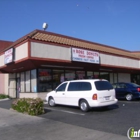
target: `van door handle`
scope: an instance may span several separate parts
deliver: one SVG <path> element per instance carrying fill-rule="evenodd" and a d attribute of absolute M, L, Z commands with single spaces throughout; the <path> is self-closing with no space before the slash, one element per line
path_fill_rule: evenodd
<path fill-rule="evenodd" d="M 65 93 L 62 93 L 62 95 L 65 95 Z"/>

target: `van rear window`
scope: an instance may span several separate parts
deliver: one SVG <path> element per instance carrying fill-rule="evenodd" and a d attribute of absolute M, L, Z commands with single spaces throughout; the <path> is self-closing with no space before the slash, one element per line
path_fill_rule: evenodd
<path fill-rule="evenodd" d="M 113 86 L 107 81 L 95 81 L 95 86 L 97 90 L 108 90 L 113 89 Z"/>

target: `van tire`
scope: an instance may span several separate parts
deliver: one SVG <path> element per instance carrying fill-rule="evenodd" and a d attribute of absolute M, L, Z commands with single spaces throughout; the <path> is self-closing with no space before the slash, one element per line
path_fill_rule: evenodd
<path fill-rule="evenodd" d="M 55 99 L 54 101 L 53 97 L 49 97 L 49 98 L 48 102 L 49 106 L 53 107 L 57 104 L 55 104 Z"/>
<path fill-rule="evenodd" d="M 80 106 L 81 111 L 85 112 L 89 111 L 89 105 L 87 101 L 85 100 L 81 100 L 79 104 L 79 108 Z"/>

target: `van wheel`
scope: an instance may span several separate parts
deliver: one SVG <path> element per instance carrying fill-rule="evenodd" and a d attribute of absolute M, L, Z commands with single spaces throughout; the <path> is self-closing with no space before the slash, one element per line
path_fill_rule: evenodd
<path fill-rule="evenodd" d="M 79 105 L 81 110 L 85 112 L 87 112 L 89 109 L 89 105 L 87 101 L 85 100 L 81 100 Z"/>
<path fill-rule="evenodd" d="M 126 96 L 126 100 L 129 101 L 131 101 L 133 97 L 134 96 L 130 93 L 129 92 Z"/>
<path fill-rule="evenodd" d="M 48 102 L 49 106 L 54 107 L 55 105 L 55 100 L 51 97 L 50 96 Z"/>

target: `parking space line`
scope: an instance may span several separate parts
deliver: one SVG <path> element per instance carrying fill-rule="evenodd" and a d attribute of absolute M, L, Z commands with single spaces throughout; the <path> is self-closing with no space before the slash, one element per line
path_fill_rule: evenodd
<path fill-rule="evenodd" d="M 71 114 L 79 115 L 84 116 L 86 114 L 80 113 L 78 113 L 70 111 L 63 110 L 55 109 L 47 107 L 44 108 L 46 109 L 50 109 L 51 110 L 63 112 Z"/>

